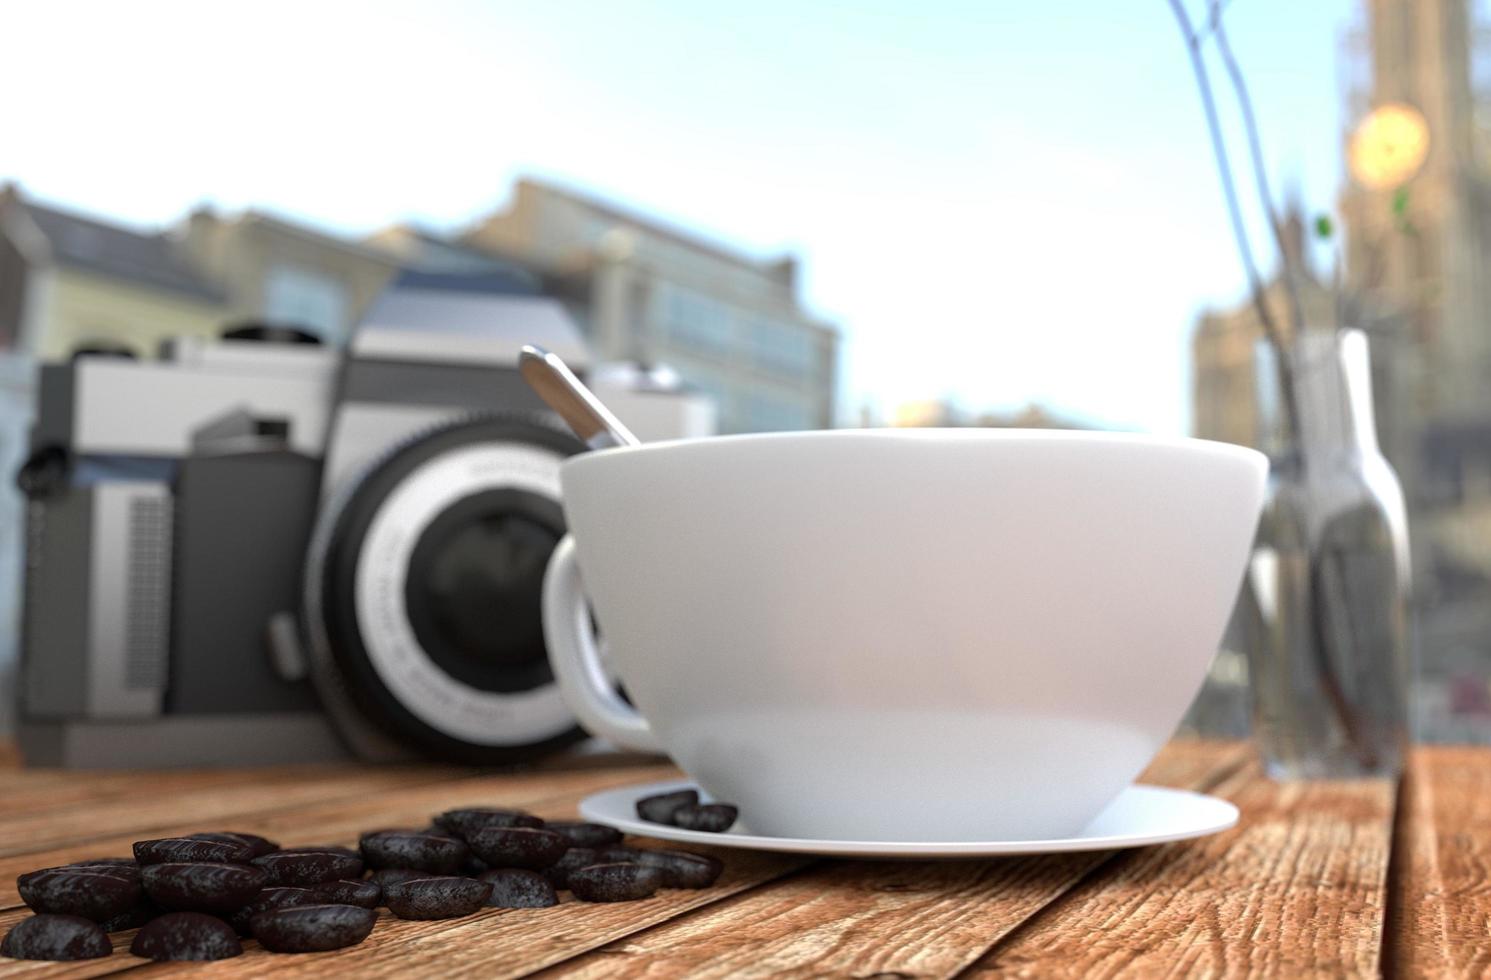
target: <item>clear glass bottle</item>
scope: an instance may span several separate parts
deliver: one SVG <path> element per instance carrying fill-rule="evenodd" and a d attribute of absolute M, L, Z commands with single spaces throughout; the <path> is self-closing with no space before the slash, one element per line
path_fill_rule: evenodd
<path fill-rule="evenodd" d="M 1279 779 L 1393 776 L 1401 771 L 1409 734 L 1408 701 L 1411 661 L 1408 609 L 1410 574 L 1404 499 L 1398 479 L 1378 447 L 1373 414 L 1368 340 L 1360 330 L 1305 330 L 1286 357 L 1290 371 L 1279 373 L 1272 348 L 1260 344 L 1260 409 L 1272 464 L 1269 491 L 1245 582 L 1244 603 L 1255 741 L 1269 775 Z M 1286 383 L 1295 397 L 1282 397 Z"/>

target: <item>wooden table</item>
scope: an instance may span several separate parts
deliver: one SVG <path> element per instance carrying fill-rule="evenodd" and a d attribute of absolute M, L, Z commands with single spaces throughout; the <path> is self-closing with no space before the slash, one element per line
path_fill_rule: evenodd
<path fill-rule="evenodd" d="M 649 900 L 607 906 L 573 901 L 545 910 L 489 910 L 459 921 L 405 922 L 383 916 L 369 940 L 350 950 L 305 956 L 270 955 L 247 941 L 245 956 L 211 965 L 212 976 L 353 974 L 359 977 L 674 976 L 990 977 L 1221 976 L 1486 976 L 1491 970 L 1491 749 L 1420 748 L 1401 787 L 1382 781 L 1278 785 L 1262 777 L 1244 744 L 1193 741 L 1170 744 L 1148 770 L 1146 781 L 1212 792 L 1235 802 L 1243 813 L 1237 828 L 1211 838 L 1122 852 L 933 863 L 839 861 L 721 850 L 728 868 L 715 888 L 666 891 Z M 215 828 L 259 832 L 289 844 L 354 842 L 360 829 L 421 824 L 436 810 L 467 804 L 518 806 L 549 816 L 572 815 L 580 798 L 597 789 L 670 776 L 674 770 L 641 760 L 574 759 L 534 774 L 494 774 L 444 768 L 293 767 L 231 772 L 76 773 L 0 767 L 0 932 L 24 917 L 13 882 L 22 871 L 95 856 L 127 854 L 133 840 Z M 146 975 L 199 967 L 151 964 L 119 951 L 110 958 L 74 964 L 34 964 L 0 958 L 0 976 Z M 119 933 L 114 944 L 125 950 L 133 933 Z"/>

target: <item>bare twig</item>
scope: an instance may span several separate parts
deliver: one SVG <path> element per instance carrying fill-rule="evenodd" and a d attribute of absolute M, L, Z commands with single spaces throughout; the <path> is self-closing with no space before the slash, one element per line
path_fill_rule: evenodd
<path fill-rule="evenodd" d="M 1202 102 L 1235 238 L 1249 282 L 1253 301 L 1267 340 L 1273 349 L 1288 444 L 1298 446 L 1302 434 L 1289 348 L 1272 317 L 1243 223 L 1232 172 L 1201 47 L 1202 38 L 1193 28 L 1181 0 L 1168 0 L 1185 40 Z M 1343 735 L 1366 770 L 1376 767 L 1376 753 L 1365 740 L 1360 719 L 1344 690 L 1330 656 L 1324 577 L 1323 553 L 1310 554 L 1309 614 L 1314 633 L 1310 646 L 1324 696 L 1341 727 Z M 1210 0 L 1211 29 L 1224 58 L 1241 106 L 1260 195 L 1281 256 L 1281 276 L 1295 326 L 1295 340 L 1303 320 L 1289 265 L 1288 252 L 1271 200 L 1254 116 L 1241 73 L 1226 41 L 1219 0 Z M 1295 458 L 1294 465 L 1303 465 L 1303 454 Z"/>
<path fill-rule="evenodd" d="M 1295 440 L 1300 434 L 1298 408 L 1286 343 L 1269 309 L 1263 283 L 1256 267 L 1241 212 L 1219 120 L 1214 96 L 1200 47 L 1200 41 L 1180 0 L 1168 0 L 1184 38 L 1201 98 L 1235 241 L 1248 279 L 1252 300 L 1266 338 L 1276 353 L 1275 362 L 1288 439 Z"/>
<path fill-rule="evenodd" d="M 1223 7 L 1222 0 L 1211 0 L 1210 23 L 1216 46 L 1222 58 L 1235 93 L 1242 116 L 1257 188 L 1265 215 L 1273 234 L 1279 252 L 1284 290 L 1289 305 L 1293 337 L 1298 337 L 1304 326 L 1302 305 L 1299 297 L 1297 276 L 1304 270 L 1292 268 L 1291 255 L 1271 192 L 1259 134 L 1249 92 L 1227 36 L 1221 15 Z"/>
<path fill-rule="evenodd" d="M 1208 34 L 1220 21 L 1221 14 L 1229 4 L 1231 0 L 1218 0 L 1211 6 L 1213 7 L 1211 16 L 1208 20 L 1196 33 L 1195 41 L 1198 46 L 1204 43 Z"/>

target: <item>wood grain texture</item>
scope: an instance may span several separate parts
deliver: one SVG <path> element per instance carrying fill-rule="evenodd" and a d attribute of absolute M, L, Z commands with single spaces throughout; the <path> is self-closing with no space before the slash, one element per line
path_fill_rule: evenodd
<path fill-rule="evenodd" d="M 215 829 L 227 829 L 262 834 L 289 846 L 322 843 L 354 845 L 360 832 L 381 827 L 424 826 L 434 812 L 465 805 L 511 806 L 569 815 L 581 796 L 596 790 L 635 781 L 676 777 L 676 768 L 656 766 L 627 769 L 475 776 L 418 786 L 389 788 L 376 782 L 377 770 L 363 771 L 367 780 L 361 791 L 344 794 L 333 800 L 283 807 L 284 792 L 262 796 L 257 811 L 239 812 L 230 818 L 204 817 L 201 813 L 183 809 L 172 798 L 158 801 L 163 817 L 174 822 L 154 825 L 148 835 L 135 832 L 94 838 L 32 852 L 0 857 L 0 909 L 19 905 L 14 876 L 26 871 L 94 857 L 131 854 L 131 844 L 144 836 L 167 836 Z"/>
<path fill-rule="evenodd" d="M 145 962 L 127 954 L 136 929 L 110 935 L 115 953 L 109 957 L 69 964 L 65 963 L 31 962 L 0 958 L 0 976 L 7 978 L 78 978 L 95 977 L 119 972 Z M 0 911 L 0 936 L 6 932 L 18 922 L 31 915 L 31 911 L 23 907 Z"/>
<path fill-rule="evenodd" d="M 256 977 L 265 975 L 309 978 L 345 973 L 362 979 L 415 977 L 476 978 L 495 980 L 524 976 L 541 967 L 562 962 L 615 939 L 713 903 L 787 873 L 811 860 L 804 857 L 735 851 L 720 855 L 728 861 L 726 872 L 712 888 L 697 890 L 662 890 L 652 898 L 636 902 L 593 904 L 567 897 L 559 907 L 528 910 L 486 910 L 467 918 L 430 922 L 406 922 L 383 914 L 371 937 L 357 947 L 312 957 L 255 955 L 214 966 L 213 977 Z M 152 975 L 170 968 L 147 967 L 141 973 Z"/>
<path fill-rule="evenodd" d="M 300 976 L 309 978 L 344 973 L 364 977 L 398 978 L 419 976 L 503 978 L 521 976 L 543 966 L 562 961 L 615 938 L 720 900 L 805 864 L 810 858 L 730 854 L 727 872 L 713 888 L 697 890 L 668 890 L 647 901 L 612 904 L 587 904 L 567 896 L 558 908 L 531 910 L 485 910 L 473 916 L 453 920 L 420 922 L 399 920 L 383 910 L 371 936 L 355 948 L 312 956 L 278 956 L 263 951 L 246 939 L 244 956 L 210 965 L 212 977 Z M 113 957 L 64 966 L 53 964 L 23 964 L 0 958 L 0 976 L 95 977 L 128 970 L 130 977 L 199 970 L 188 964 L 151 964 L 126 954 L 135 930 L 111 935 L 117 953 Z M 0 911 L 0 934 L 31 913 L 23 908 Z"/>
<path fill-rule="evenodd" d="M 1423 747 L 1415 750 L 1409 773 L 1402 786 L 1393 865 L 1391 935 L 1386 947 L 1386 971 L 1395 977 L 1491 977 L 1491 752 L 1483 748 Z"/>
<path fill-rule="evenodd" d="M 1386 900 L 1386 875 L 1392 835 L 1394 785 L 1388 781 L 1273 783 L 1252 766 L 1213 791 L 1235 802 L 1243 813 L 1236 829 L 1209 838 L 1136 850 L 1122 855 L 994 946 L 965 976 L 972 977 L 1080 977 L 1147 976 L 1220 977 L 1263 975 L 1299 977 L 1370 977 L 1378 974 Z"/>
<path fill-rule="evenodd" d="M 62 804 L 50 802 L 23 812 L 0 815 L 0 857 L 33 852 L 43 848 L 129 832 L 137 839 L 164 836 L 160 829 L 181 823 L 183 815 L 190 815 L 200 829 L 215 826 L 267 810 L 299 807 L 342 798 L 358 798 L 389 792 L 406 786 L 450 781 L 470 772 L 433 768 L 396 768 L 365 771 L 331 770 L 319 768 L 307 772 L 275 771 L 246 774 L 234 779 L 196 779 L 177 782 L 164 773 L 161 779 L 137 777 L 133 790 L 94 795 Z"/>
<path fill-rule="evenodd" d="M 614 943 L 552 970 L 554 976 L 651 978 L 676 977 L 949 976 L 968 965 L 996 939 L 1065 892 L 1111 856 L 1112 851 L 983 861 L 903 862 L 833 861 Z M 1181 742 L 1169 747 L 1143 777 L 1145 781 L 1180 787 L 1206 787 L 1242 766 L 1246 753 L 1241 746 Z"/>
<path fill-rule="evenodd" d="M 126 954 L 79 964 L 29 964 L 0 959 L 0 977 L 80 977 L 188 972 L 227 976 L 516 977 L 537 971 L 555 976 L 1096 976 L 1371 976 L 1382 966 L 1396 976 L 1491 975 L 1491 750 L 1419 749 L 1394 830 L 1394 787 L 1384 783 L 1278 785 L 1260 777 L 1241 744 L 1181 742 L 1166 747 L 1145 781 L 1213 789 L 1243 808 L 1240 827 L 1213 838 L 1124 852 L 971 862 L 849 862 L 721 850 L 728 870 L 714 888 L 697 891 L 666 890 L 644 902 L 592 905 L 571 899 L 545 910 L 493 910 L 445 922 L 405 922 L 383 915 L 371 938 L 354 949 L 311 956 L 275 956 L 247 943 L 245 956 L 208 967 L 145 963 Z M 460 805 L 521 806 L 551 817 L 571 816 L 582 797 L 607 787 L 672 777 L 673 768 L 610 758 L 571 758 L 551 771 L 504 774 L 419 770 L 405 783 L 394 770 L 357 767 L 285 767 L 248 774 L 0 772 L 0 852 L 0 912 L 0 932 L 30 913 L 16 906 L 14 876 L 21 871 L 91 856 L 126 853 L 135 838 L 218 828 L 264 833 L 288 843 L 348 843 L 373 826 L 422 825 L 434 811 Z M 133 932 L 114 935 L 115 947 L 127 947 Z M 1387 876 L 1389 851 L 1397 846 L 1392 879 Z"/>

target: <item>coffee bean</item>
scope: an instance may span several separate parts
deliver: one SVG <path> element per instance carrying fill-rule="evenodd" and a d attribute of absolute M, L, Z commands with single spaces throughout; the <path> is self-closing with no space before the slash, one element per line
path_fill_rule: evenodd
<path fill-rule="evenodd" d="M 242 954 L 242 946 L 238 937 L 226 922 L 213 916 L 195 912 L 175 912 L 157 917 L 143 927 L 131 943 L 130 952 L 136 956 L 157 961 L 208 961 L 233 957 Z"/>
<path fill-rule="evenodd" d="M 320 886 L 309 888 L 294 886 L 269 886 L 261 889 L 243 908 L 254 912 L 301 905 L 318 904 L 326 904 L 319 890 Z"/>
<path fill-rule="evenodd" d="M 251 864 L 264 870 L 272 885 L 307 887 L 329 881 L 360 878 L 363 872 L 363 860 L 359 854 L 346 848 L 334 847 L 287 848 L 253 858 Z"/>
<path fill-rule="evenodd" d="M 138 928 L 155 918 L 164 914 L 164 910 L 146 898 L 133 907 L 118 914 L 103 922 L 102 927 L 108 933 Z"/>
<path fill-rule="evenodd" d="M 261 836 L 239 832 L 223 832 L 199 833 L 188 835 L 188 839 L 213 841 L 232 844 L 240 844 L 248 846 L 252 852 L 250 856 L 254 857 L 281 849 L 279 844 Z"/>
<path fill-rule="evenodd" d="M 318 851 L 335 853 L 355 858 L 360 858 L 360 852 L 355 848 L 336 845 L 313 845 L 280 849 L 284 851 L 296 852 L 301 851 Z"/>
<path fill-rule="evenodd" d="M 137 861 L 132 857 L 127 858 L 121 857 L 105 857 L 73 862 L 61 867 L 76 868 L 102 868 L 133 869 L 138 871 L 139 866 Z"/>
<path fill-rule="evenodd" d="M 441 919 L 458 917 L 470 914 L 478 910 L 491 894 L 492 885 L 486 882 L 456 877 L 426 877 L 389 885 L 384 890 L 385 903 L 393 914 L 404 919 Z"/>
<path fill-rule="evenodd" d="M 387 892 L 390 886 L 413 880 L 432 877 L 428 872 L 410 869 L 381 869 L 372 873 L 369 879 L 370 882 L 378 885 L 380 889 L 380 904 L 387 905 Z"/>
<path fill-rule="evenodd" d="M 536 908 L 549 907 L 558 904 L 558 898 L 553 884 L 540 873 L 524 869 L 506 868 L 487 871 L 479 876 L 478 880 L 492 885 L 491 895 L 486 902 L 488 906 L 508 908 Z"/>
<path fill-rule="evenodd" d="M 187 838 L 166 838 L 134 842 L 133 847 L 136 860 L 141 866 L 164 863 L 203 862 L 226 863 L 247 863 L 254 855 L 254 847 L 243 841 L 228 841 Z"/>
<path fill-rule="evenodd" d="M 24 919 L 11 928 L 0 943 L 0 956 L 24 960 L 69 961 L 106 957 L 112 952 L 112 946 L 104 930 L 95 921 L 76 915 L 42 914 Z"/>
<path fill-rule="evenodd" d="M 280 886 L 272 886 L 260 890 L 252 900 L 226 918 L 238 935 L 246 937 L 253 935 L 251 923 L 252 917 L 261 912 L 279 908 L 303 905 L 320 904 L 324 901 L 318 893 L 308 888 Z"/>
<path fill-rule="evenodd" d="M 143 898 L 139 874 L 132 869 L 127 872 L 111 867 L 102 867 L 96 870 L 59 868 L 22 875 L 17 880 L 17 887 L 23 902 L 38 913 L 82 916 L 96 922 L 104 922 L 135 907 Z"/>
<path fill-rule="evenodd" d="M 143 887 L 152 901 L 169 910 L 229 914 L 251 901 L 268 882 L 264 871 L 248 865 L 225 863 L 189 862 L 154 864 L 146 867 L 142 874 Z"/>
<path fill-rule="evenodd" d="M 555 864 L 570 846 L 568 841 L 561 835 L 546 829 L 514 827 L 483 827 L 466 838 L 472 850 L 492 867 L 513 867 L 539 869 Z"/>
<path fill-rule="evenodd" d="M 636 801 L 635 808 L 640 819 L 656 823 L 671 824 L 674 811 L 684 806 L 697 804 L 699 800 L 698 792 L 692 789 L 688 789 L 642 798 Z"/>
<path fill-rule="evenodd" d="M 485 808 L 460 808 L 446 811 L 434 817 L 434 823 L 467 840 L 471 834 L 485 827 L 521 827 L 540 828 L 544 826 L 544 820 L 520 810 Z"/>
<path fill-rule="evenodd" d="M 596 849 L 583 847 L 571 847 L 555 864 L 543 869 L 541 873 L 557 888 L 562 889 L 568 888 L 568 877 L 569 873 L 580 868 L 609 862 Z"/>
<path fill-rule="evenodd" d="M 544 828 L 563 835 L 572 846 L 596 848 L 619 844 L 623 841 L 621 832 L 611 827 L 595 823 L 563 821 L 565 822 L 547 822 Z"/>
<path fill-rule="evenodd" d="M 31 906 L 32 882 L 57 872 L 78 872 L 107 875 L 127 881 L 140 882 L 140 868 L 132 864 L 127 866 L 117 865 L 65 865 L 46 868 L 20 874 L 16 880 L 17 889 L 23 902 Z"/>
<path fill-rule="evenodd" d="M 569 888 L 577 898 L 592 902 L 614 902 L 644 899 L 653 895 L 662 884 L 662 875 L 657 869 L 636 864 L 601 864 L 578 869 L 568 875 Z"/>
<path fill-rule="evenodd" d="M 365 865 L 370 868 L 407 868 L 427 871 L 436 875 L 452 875 L 461 871 L 470 852 L 465 843 L 449 836 L 424 834 L 419 832 L 388 830 L 362 835 L 360 846 Z"/>
<path fill-rule="evenodd" d="M 345 904 L 318 904 L 274 909 L 258 913 L 252 920 L 253 933 L 260 945 L 271 952 L 282 953 L 316 952 L 344 948 L 361 942 L 369 935 L 377 919 L 377 913 L 371 909 Z"/>
<path fill-rule="evenodd" d="M 313 889 L 324 904 L 344 904 L 367 908 L 375 908 L 379 905 L 382 891 L 381 885 L 377 881 L 367 880 L 339 880 L 318 885 Z"/>
<path fill-rule="evenodd" d="M 135 865 L 82 865 L 66 864 L 23 873 L 17 876 L 17 887 L 24 902 L 31 882 L 42 876 L 58 872 L 78 872 L 109 875 L 124 880 L 140 881 L 140 868 Z"/>
<path fill-rule="evenodd" d="M 142 870 L 133 858 L 94 858 L 44 870 L 78 870 L 118 876 L 139 884 Z M 107 933 L 137 928 L 162 913 L 161 909 L 144 897 L 142 889 L 142 897 L 134 906 L 120 911 L 100 922 Z M 26 894 L 25 880 L 41 873 L 33 872 L 17 878 L 18 889 L 24 901 Z"/>
<path fill-rule="evenodd" d="M 723 862 L 713 857 L 685 851 L 620 847 L 604 849 L 598 856 L 601 861 L 609 862 L 632 863 L 654 868 L 662 874 L 664 887 L 696 889 L 708 887 L 714 883 L 723 871 Z"/>
<path fill-rule="evenodd" d="M 724 832 L 734 823 L 738 815 L 738 808 L 729 804 L 705 804 L 687 805 L 674 810 L 672 816 L 672 823 L 680 828 L 715 833 Z"/>

